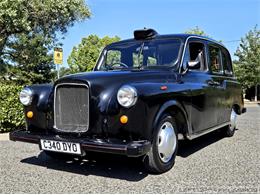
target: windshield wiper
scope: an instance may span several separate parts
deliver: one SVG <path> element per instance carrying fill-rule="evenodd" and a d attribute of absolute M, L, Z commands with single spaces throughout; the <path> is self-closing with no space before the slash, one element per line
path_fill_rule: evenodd
<path fill-rule="evenodd" d="M 142 65 L 143 67 L 143 61 L 141 65 L 140 60 L 140 55 L 142 54 L 144 46 L 144 42 L 143 42 L 140 49 L 138 53 L 137 59 L 137 63 L 138 63 L 137 69 L 141 69 Z"/>

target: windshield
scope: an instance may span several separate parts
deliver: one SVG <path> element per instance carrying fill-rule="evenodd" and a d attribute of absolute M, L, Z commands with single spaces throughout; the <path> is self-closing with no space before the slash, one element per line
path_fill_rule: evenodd
<path fill-rule="evenodd" d="M 177 67 L 178 58 L 181 42 L 179 39 L 161 39 L 155 40 L 138 41 L 123 43 L 118 43 L 107 46 L 103 51 L 98 62 L 96 69 L 104 71 L 120 69 L 146 68 L 155 67 L 165 67 L 170 66 Z"/>

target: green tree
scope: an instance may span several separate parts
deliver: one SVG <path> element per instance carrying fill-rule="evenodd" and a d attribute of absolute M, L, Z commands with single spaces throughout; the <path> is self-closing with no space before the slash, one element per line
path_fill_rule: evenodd
<path fill-rule="evenodd" d="M 208 36 L 204 31 L 197 26 L 194 28 L 192 28 L 186 31 L 185 30 L 185 34 L 193 34 L 205 36 Z"/>
<path fill-rule="evenodd" d="M 255 86 L 255 100 L 257 100 L 257 86 L 259 85 L 260 81 L 260 31 L 256 26 L 246 34 L 245 37 L 241 38 L 241 40 L 240 44 L 235 53 L 235 54 L 238 58 L 239 59 L 234 61 L 234 67 L 235 73 L 242 86 L 244 89 L 249 88 Z"/>
<path fill-rule="evenodd" d="M 67 27 L 73 25 L 75 21 L 79 21 L 84 19 L 90 16 L 90 12 L 87 6 L 83 0 L 46 0 L 42 1 L 38 0 L 1 0 L 0 5 L 0 54 L 10 39 L 10 38 L 14 38 L 17 34 L 24 33 L 28 34 L 33 32 L 36 33 L 42 32 L 41 33 L 48 37 L 56 38 L 56 33 L 60 31 L 63 33 L 67 31 Z"/>
<path fill-rule="evenodd" d="M 18 85 L 7 83 L 4 84 L 6 85 L 0 85 L 0 133 L 9 131 L 17 129 L 21 129 L 25 127 L 24 120 L 23 107 L 21 103 L 16 99 L 18 99 L 18 95 L 22 88 L 23 87 Z"/>
<path fill-rule="evenodd" d="M 50 81 L 53 76 L 51 70 L 53 67 L 52 56 L 51 52 L 53 47 L 58 44 L 58 37 L 62 37 L 66 32 L 68 27 L 73 25 L 75 22 L 83 20 L 90 17 L 90 12 L 84 0 L 46 0 L 42 1 L 38 0 L 1 0 L 0 3 L 0 74 L 3 74 L 2 79 L 9 79 L 11 78 L 22 83 L 27 83 L 28 81 L 36 83 Z"/>
<path fill-rule="evenodd" d="M 6 67 L 6 74 L 3 74 L 2 78 L 5 80 L 12 80 L 21 85 L 26 84 L 39 83 L 46 82 L 50 82 L 54 76 L 52 70 L 54 66 L 51 53 L 46 45 L 49 45 L 52 41 L 51 39 L 47 40 L 42 36 L 38 34 L 34 34 L 30 35 L 21 34 L 17 36 L 17 39 L 13 40 L 8 43 L 8 48 L 13 48 L 8 53 L 3 55 L 4 59 L 7 61 L 6 64 L 10 64 Z"/>
<path fill-rule="evenodd" d="M 62 77 L 66 75 L 71 74 L 71 71 L 69 67 L 65 67 L 64 66 L 60 67 L 59 73 L 60 77 Z M 55 69 L 54 74 L 57 75 L 57 71 Z"/>
<path fill-rule="evenodd" d="M 109 44 L 120 40 L 120 38 L 116 36 L 114 37 L 110 37 L 106 36 L 102 38 L 100 38 L 96 35 L 91 35 L 87 37 L 82 39 L 81 43 L 76 47 L 74 47 L 68 59 L 68 64 L 72 73 L 88 71 L 92 70 L 101 51 L 105 46 Z"/>

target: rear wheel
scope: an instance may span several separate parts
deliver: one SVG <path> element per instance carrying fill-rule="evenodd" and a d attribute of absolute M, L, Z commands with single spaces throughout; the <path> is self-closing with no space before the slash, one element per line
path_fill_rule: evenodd
<path fill-rule="evenodd" d="M 156 173 L 161 173 L 165 172 L 169 170 L 173 167 L 178 147 L 177 131 L 177 127 L 176 123 L 172 117 L 171 115 L 165 114 L 161 119 L 157 127 L 153 137 L 152 146 L 150 150 L 146 155 L 143 160 L 145 167 L 149 172 Z"/>
<path fill-rule="evenodd" d="M 230 116 L 230 123 L 225 129 L 225 135 L 228 137 L 232 137 L 234 135 L 236 128 L 237 118 L 237 114 L 234 109 L 235 108 L 232 108 Z"/>

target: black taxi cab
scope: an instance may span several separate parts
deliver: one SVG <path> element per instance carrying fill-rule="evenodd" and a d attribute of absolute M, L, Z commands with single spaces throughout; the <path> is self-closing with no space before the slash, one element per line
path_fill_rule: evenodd
<path fill-rule="evenodd" d="M 131 157 L 140 157 L 148 171 L 156 173 L 162 173 L 171 169 L 174 164 L 178 146 L 178 140 L 183 139 L 191 140 L 210 132 L 221 128 L 227 136 L 233 136 L 236 129 L 236 117 L 245 111 L 241 87 L 234 74 L 230 55 L 227 49 L 221 43 L 203 36 L 184 34 L 160 35 L 153 29 L 134 30 L 134 38 L 113 43 L 104 48 L 93 71 L 69 75 L 61 78 L 52 84 L 33 85 L 25 87 L 20 94 L 20 100 L 23 105 L 26 122 L 26 129 L 17 130 L 10 133 L 10 139 L 14 141 L 20 141 L 37 144 L 47 155 L 57 158 L 69 155 L 85 156 L 88 151 L 119 154 Z"/>

